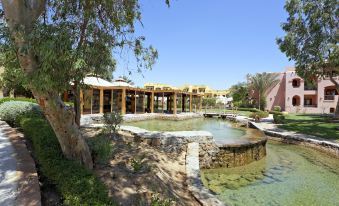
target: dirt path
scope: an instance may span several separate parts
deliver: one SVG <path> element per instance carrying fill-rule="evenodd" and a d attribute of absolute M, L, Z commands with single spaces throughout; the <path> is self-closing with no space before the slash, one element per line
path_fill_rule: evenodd
<path fill-rule="evenodd" d="M 185 160 L 186 150 L 179 154 L 173 153 L 169 154 L 142 143 L 135 143 L 132 136 L 123 133 L 117 141 L 113 141 L 114 147 L 114 155 L 108 165 L 97 165 L 94 170 L 98 176 L 108 187 L 110 196 L 120 205 L 149 205 L 158 201 L 165 202 L 172 202 L 167 205 L 200 205 L 190 194 L 185 183 L 186 176 L 185 167 Z M 85 136 L 93 136 L 94 132 L 87 132 Z"/>

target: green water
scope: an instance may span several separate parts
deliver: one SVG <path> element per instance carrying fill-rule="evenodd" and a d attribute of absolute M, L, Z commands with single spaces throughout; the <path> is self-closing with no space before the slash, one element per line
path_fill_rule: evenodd
<path fill-rule="evenodd" d="M 273 142 L 267 143 L 267 156 L 263 159 L 245 166 L 228 169 L 227 168 L 203 170 L 201 173 L 204 185 L 216 193 L 222 201 L 234 206 L 260 206 L 264 205 L 281 206 L 339 206 L 339 160 L 309 148 L 305 148 L 300 146 Z"/>
<path fill-rule="evenodd" d="M 339 206 L 339 160 L 322 153 L 309 148 L 295 145 L 291 145 L 269 141 L 267 144 L 267 156 L 261 160 L 242 167 L 202 170 L 201 174 L 204 185 L 217 194 L 220 199 L 229 205 L 236 206 Z M 252 129 L 234 128 L 235 125 L 227 121 L 212 119 L 192 119 L 183 121 L 165 121 L 154 120 L 128 123 L 128 125 L 135 126 L 154 131 L 181 131 L 204 130 L 212 133 L 217 142 L 222 143 L 236 143 L 249 141 L 250 136 L 257 135 Z"/>
<path fill-rule="evenodd" d="M 227 121 L 217 119 L 209 118 L 196 118 L 192 119 L 180 121 L 160 120 L 151 120 L 135 122 L 130 123 L 126 123 L 126 125 L 134 126 L 152 131 L 196 131 L 200 130 L 207 131 L 211 132 L 216 142 L 222 144 L 238 143 L 247 142 L 254 138 L 263 135 L 257 131 L 253 129 L 237 128 L 235 124 Z"/>

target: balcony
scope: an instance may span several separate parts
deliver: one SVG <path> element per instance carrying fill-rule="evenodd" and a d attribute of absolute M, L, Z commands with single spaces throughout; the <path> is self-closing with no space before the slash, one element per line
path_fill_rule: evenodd
<path fill-rule="evenodd" d="M 324 95 L 324 100 L 329 101 L 334 101 L 335 99 L 335 95 Z"/>
<path fill-rule="evenodd" d="M 317 90 L 317 87 L 313 85 L 304 85 L 304 90 L 306 91 L 310 91 Z"/>

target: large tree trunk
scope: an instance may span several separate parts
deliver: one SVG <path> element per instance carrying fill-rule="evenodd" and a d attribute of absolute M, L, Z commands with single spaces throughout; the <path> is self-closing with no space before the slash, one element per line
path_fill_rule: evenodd
<path fill-rule="evenodd" d="M 93 164 L 90 151 L 85 141 L 80 132 L 79 127 L 75 122 L 74 113 L 72 110 L 67 108 L 56 91 L 47 91 L 43 92 L 37 91 L 34 87 L 30 87 L 31 91 L 39 103 L 46 117 L 53 129 L 57 137 L 64 155 L 70 159 L 79 161 L 88 168 L 93 168 Z M 12 36 L 15 42 L 18 59 L 21 67 L 26 75 L 30 74 L 38 69 L 38 62 L 34 52 L 29 49 L 26 37 L 31 32 L 33 23 L 36 21 L 43 12 L 45 8 L 45 0 L 16 1 L 8 0 L 2 0 L 2 4 L 7 22 L 9 26 Z M 19 26 L 23 30 L 18 30 Z"/>
<path fill-rule="evenodd" d="M 54 92 L 45 94 L 40 94 L 34 91 L 33 93 L 44 113 L 47 119 L 50 123 L 57 137 L 64 155 L 69 159 L 77 160 L 84 164 L 89 168 L 93 168 L 93 165 L 91 156 L 90 151 L 85 140 L 82 136 L 80 132 L 79 127 L 75 121 L 75 115 L 73 109 L 66 107 L 57 93 Z"/>
<path fill-rule="evenodd" d="M 333 84 L 335 85 L 337 93 L 339 94 L 339 83 L 334 79 L 332 75 L 330 75 L 330 79 Z M 339 99 L 338 99 L 335 112 L 335 118 L 338 119 L 339 119 Z"/>

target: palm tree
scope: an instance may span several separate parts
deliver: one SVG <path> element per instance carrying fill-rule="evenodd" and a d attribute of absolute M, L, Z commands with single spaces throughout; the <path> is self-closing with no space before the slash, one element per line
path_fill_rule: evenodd
<path fill-rule="evenodd" d="M 247 76 L 249 83 L 249 87 L 258 93 L 259 109 L 260 111 L 261 107 L 261 104 L 266 100 L 266 96 L 270 89 L 271 89 L 277 85 L 280 81 L 278 77 L 279 77 L 279 74 L 277 73 L 269 73 L 263 72 L 265 73 L 257 73 L 254 75 L 249 75 Z"/>
<path fill-rule="evenodd" d="M 129 85 L 134 85 L 134 82 L 128 77 L 124 75 L 120 76 L 119 77 L 119 78 L 124 80 L 125 82 L 131 84 Z"/>

